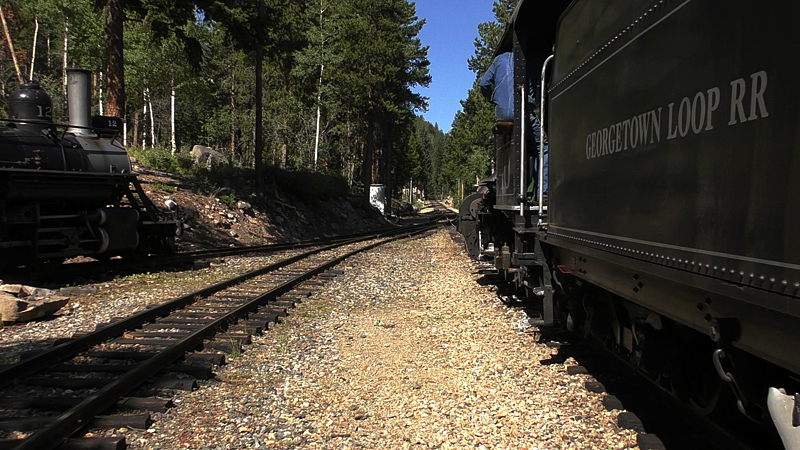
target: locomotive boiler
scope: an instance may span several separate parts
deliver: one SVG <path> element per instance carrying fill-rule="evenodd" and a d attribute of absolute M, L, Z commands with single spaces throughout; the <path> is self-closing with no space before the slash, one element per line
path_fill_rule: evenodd
<path fill-rule="evenodd" d="M 799 416 L 800 398 L 784 395 L 800 391 L 800 135 L 800 84 L 795 80 L 800 54 L 789 49 L 800 37 L 790 21 L 800 13 L 800 4 L 769 5 L 737 0 L 723 4 L 705 0 L 655 0 L 641 1 L 585 0 L 542 2 L 521 0 L 495 54 L 514 53 L 515 122 L 495 127 L 496 173 L 460 205 L 460 226 L 470 256 L 489 259 L 540 304 L 543 323 L 563 325 L 603 344 L 665 390 L 686 401 L 698 414 L 715 414 L 724 409 L 770 428 L 773 422 L 787 448 L 800 448 L 800 429 L 791 422 Z M 531 137 L 529 91 L 533 86 L 539 99 L 537 110 L 549 139 L 549 192 L 536 198 L 527 188 L 545 159 Z"/>
<path fill-rule="evenodd" d="M 131 162 L 121 143 L 121 119 L 114 117 L 90 117 L 90 72 L 81 70 L 67 70 L 69 125 L 55 124 L 52 119 L 52 106 L 49 96 L 35 83 L 22 84 L 9 98 L 9 117 L 0 128 L 0 269 L 62 260 L 77 256 L 89 256 L 101 259 L 113 257 L 169 253 L 173 251 L 175 234 L 180 225 L 174 212 L 160 211 L 146 195 L 132 170 Z"/>

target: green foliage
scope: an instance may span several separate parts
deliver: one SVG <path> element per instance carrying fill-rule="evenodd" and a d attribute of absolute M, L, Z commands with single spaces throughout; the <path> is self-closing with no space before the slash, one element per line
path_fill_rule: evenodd
<path fill-rule="evenodd" d="M 491 22 L 483 22 L 478 25 L 478 37 L 474 39 L 475 54 L 468 59 L 468 68 L 480 76 L 487 70 L 490 65 L 496 48 L 499 44 L 506 27 L 510 20 L 518 0 L 496 0 L 493 4 L 492 10 L 497 21 Z"/>
<path fill-rule="evenodd" d="M 162 148 L 143 149 L 139 148 L 128 148 L 129 155 L 148 167 L 167 172 L 179 174 L 185 176 L 194 176 L 196 170 L 193 166 L 191 158 L 185 155 L 179 154 L 173 155 L 168 149 Z"/>
<path fill-rule="evenodd" d="M 217 189 L 214 193 L 214 197 L 220 200 L 220 203 L 224 204 L 227 208 L 233 208 L 236 204 L 236 196 L 234 191 Z"/>
<path fill-rule="evenodd" d="M 415 128 L 416 141 L 419 147 L 419 158 L 420 170 L 414 181 L 417 186 L 421 186 L 423 191 L 427 193 L 428 198 L 440 198 L 443 190 L 443 184 L 442 169 L 447 157 L 445 153 L 447 138 L 437 124 L 431 124 L 420 117 L 417 117 L 414 122 Z"/>
<path fill-rule="evenodd" d="M 177 191 L 177 187 L 169 185 L 162 183 L 154 182 L 156 183 L 151 183 L 151 187 L 154 189 L 159 190 L 170 193 L 173 193 Z"/>
<path fill-rule="evenodd" d="M 427 99 L 414 92 L 414 86 L 427 86 L 431 80 L 428 70 L 427 50 L 417 37 L 425 22 L 417 17 L 414 3 L 404 0 L 263 0 L 263 15 L 258 12 L 260 0 L 125 0 L 123 29 L 126 138 L 130 152 L 144 164 L 214 185 L 234 176 L 252 176 L 255 148 L 255 49 L 263 49 L 264 162 L 291 170 L 319 172 L 332 177 L 321 186 L 286 185 L 288 191 L 300 191 L 305 198 L 345 195 L 351 188 L 363 188 L 363 174 L 374 169 L 379 179 L 373 181 L 400 186 L 412 178 L 439 183 L 427 171 L 433 151 L 429 141 L 422 141 L 413 115 L 427 107 Z M 7 0 L 3 5 L 23 77 L 39 80 L 53 100 L 56 121 L 66 122 L 62 69 L 65 53 L 68 66 L 89 69 L 93 74 L 92 112 L 99 115 L 101 99 L 106 99 L 104 114 L 109 114 L 108 94 L 111 86 L 102 85 L 110 79 L 104 71 L 106 0 Z M 172 156 L 169 149 L 173 127 L 179 155 L 199 144 L 213 148 L 230 158 L 230 166 L 209 171 L 193 168 L 185 156 Z M 6 50 L 0 64 L 0 108 L 17 84 L 15 71 Z M 34 73 L 29 75 L 35 19 L 39 22 Z M 364 168 L 366 142 L 372 142 L 373 167 Z M 372 139 L 367 139 L 367 130 L 373 130 Z"/>
<path fill-rule="evenodd" d="M 489 175 L 494 154 L 490 141 L 491 131 L 495 118 L 493 106 L 480 95 L 477 86 L 478 80 L 485 72 L 491 64 L 494 53 L 518 0 L 496 0 L 492 6 L 496 21 L 478 24 L 478 36 L 475 40 L 475 54 L 467 60 L 469 69 L 476 73 L 476 79 L 465 100 L 461 101 L 462 109 L 456 113 L 441 162 L 436 175 L 441 191 L 453 196 L 466 195 L 470 193 L 468 188 L 476 181 Z"/>

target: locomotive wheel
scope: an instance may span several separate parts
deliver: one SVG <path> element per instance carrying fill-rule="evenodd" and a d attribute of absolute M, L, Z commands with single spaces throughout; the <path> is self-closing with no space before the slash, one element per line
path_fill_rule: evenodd
<path fill-rule="evenodd" d="M 709 416 L 717 409 L 723 396 L 723 390 L 728 388 L 716 373 L 708 373 L 708 371 L 703 371 L 703 373 L 691 378 L 688 383 L 689 405 L 694 412 L 702 416 Z"/>

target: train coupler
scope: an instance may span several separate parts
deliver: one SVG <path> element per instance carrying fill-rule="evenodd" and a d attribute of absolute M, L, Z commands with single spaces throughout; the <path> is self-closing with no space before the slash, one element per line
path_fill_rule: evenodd
<path fill-rule="evenodd" d="M 753 414 L 748 407 L 749 403 L 741 388 L 737 383 L 732 371 L 727 370 L 723 367 L 723 363 L 726 359 L 730 361 L 730 357 L 726 355 L 725 351 L 719 347 L 712 354 L 712 361 L 717 372 L 721 379 L 729 385 L 737 400 L 737 409 L 746 417 L 755 422 L 759 423 L 760 421 L 757 414 Z"/>

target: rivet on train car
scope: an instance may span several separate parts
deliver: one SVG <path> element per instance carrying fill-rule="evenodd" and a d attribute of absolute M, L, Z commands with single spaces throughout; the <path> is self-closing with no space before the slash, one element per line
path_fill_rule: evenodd
<path fill-rule="evenodd" d="M 706 306 L 702 303 L 698 303 L 696 307 L 698 311 L 703 311 L 705 307 Z"/>

